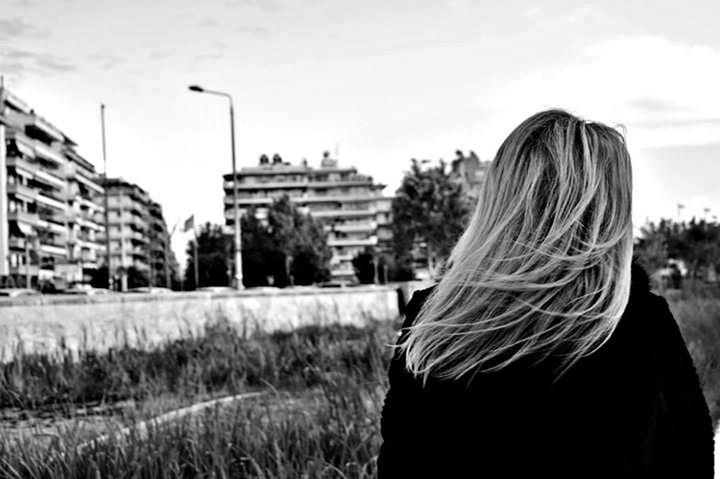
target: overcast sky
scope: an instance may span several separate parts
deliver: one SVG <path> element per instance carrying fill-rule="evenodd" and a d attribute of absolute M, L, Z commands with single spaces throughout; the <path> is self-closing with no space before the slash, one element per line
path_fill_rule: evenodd
<path fill-rule="evenodd" d="M 491 159 L 504 137 L 525 117 L 545 107 L 562 107 L 587 118 L 625 126 L 634 166 L 636 224 L 663 216 L 676 217 L 676 203 L 685 203 L 684 217 L 703 216 L 703 207 L 720 216 L 720 34 L 715 23 L 720 16 L 720 1 L 593 2 L 557 1 L 533 2 L 501 1 L 347 0 L 193 0 L 2 0 L 0 7 L 0 70 L 8 87 L 77 142 L 80 153 L 102 170 L 99 117 L 99 103 L 107 104 L 109 174 L 138 183 L 163 205 L 169 226 L 193 213 L 201 221 L 222 222 L 221 175 L 230 171 L 228 111 L 224 99 L 188 92 L 187 85 L 195 83 L 232 93 L 236 99 L 238 166 L 255 165 L 260 154 L 278 153 L 294 164 L 306 157 L 311 165 L 318 164 L 323 151 L 339 149 L 340 164 L 351 165 L 387 184 L 386 193 L 392 195 L 411 158 L 450 159 L 456 149 L 475 150 L 482 159 Z M 173 244 L 179 254 L 187 238 L 177 234 Z"/>

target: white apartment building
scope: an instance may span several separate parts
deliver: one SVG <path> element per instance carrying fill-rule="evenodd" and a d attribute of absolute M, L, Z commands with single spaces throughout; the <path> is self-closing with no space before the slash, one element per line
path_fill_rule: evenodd
<path fill-rule="evenodd" d="M 265 217 L 269 205 L 276 199 L 286 195 L 301 209 L 320 221 L 328 235 L 328 243 L 332 250 L 331 270 L 333 278 L 352 281 L 355 277 L 351 260 L 368 246 L 383 251 L 387 249 L 392 238 L 390 212 L 391 198 L 381 195 L 385 185 L 375 182 L 372 177 L 358 173 L 357 168 L 340 166 L 326 151 L 319 167 L 310 167 L 305 160 L 299 165 L 289 164 L 276 155 L 271 160 L 263 154 L 257 166 L 241 168 L 237 174 L 238 206 L 241 216 L 251 206 L 255 207 L 259 218 Z M 224 177 L 225 207 L 225 221 L 228 226 L 234 225 L 233 196 L 233 175 L 227 173 Z"/>
<path fill-rule="evenodd" d="M 103 183 L 108 195 L 108 219 L 110 243 L 110 269 L 112 277 L 125 289 L 124 279 L 132 267 L 146 278 L 145 284 L 139 286 L 162 286 L 169 287 L 172 274 L 178 269 L 169 244 L 169 235 L 160 204 L 154 202 L 146 191 L 137 185 L 120 178 L 107 178 Z M 104 241 L 104 231 L 100 237 Z"/>
<path fill-rule="evenodd" d="M 48 282 L 61 287 L 71 283 L 87 281 L 98 267 L 105 249 L 98 235 L 104 228 L 102 200 L 103 190 L 93 165 L 75 151 L 76 144 L 64 133 L 37 113 L 6 88 L 0 86 L 0 287 L 25 286 Z"/>

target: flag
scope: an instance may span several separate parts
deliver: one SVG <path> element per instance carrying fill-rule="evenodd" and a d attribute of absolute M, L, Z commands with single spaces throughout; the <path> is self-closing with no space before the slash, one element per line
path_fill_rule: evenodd
<path fill-rule="evenodd" d="M 192 215 L 186 219 L 183 226 L 183 233 L 192 230 L 194 230 L 195 226 L 194 219 L 194 215 Z"/>

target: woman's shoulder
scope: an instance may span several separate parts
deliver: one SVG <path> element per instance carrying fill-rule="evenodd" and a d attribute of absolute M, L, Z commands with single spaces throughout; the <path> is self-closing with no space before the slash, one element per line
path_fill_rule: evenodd
<path fill-rule="evenodd" d="M 664 297 L 651 291 L 647 273 L 640 265 L 632 263 L 631 290 L 627 308 L 623 318 L 627 325 L 643 328 L 646 334 L 674 334 L 679 332 L 677 324 L 673 316 L 668 303 Z"/>
<path fill-rule="evenodd" d="M 433 285 L 423 289 L 415 290 L 407 304 L 405 306 L 405 316 L 403 321 L 402 328 L 410 327 L 414 322 L 421 308 L 437 285 Z"/>

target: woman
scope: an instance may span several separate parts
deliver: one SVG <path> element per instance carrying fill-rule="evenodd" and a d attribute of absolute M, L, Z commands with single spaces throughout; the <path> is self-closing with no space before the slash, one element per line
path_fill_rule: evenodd
<path fill-rule="evenodd" d="M 378 459 L 379 477 L 644 478 L 652 477 L 713 478 L 713 439 L 711 422 L 694 367 L 679 330 L 664 299 L 649 292 L 645 272 L 631 264 L 633 242 L 631 216 L 631 162 L 621 134 L 605 125 L 584 121 L 563 111 L 553 110 L 534 115 L 517 127 L 503 143 L 487 174 L 480 201 L 467 228 L 450 256 L 445 274 L 435 287 L 415 293 L 406 308 L 406 318 L 389 372 L 390 386 L 381 417 L 383 442 Z"/>

